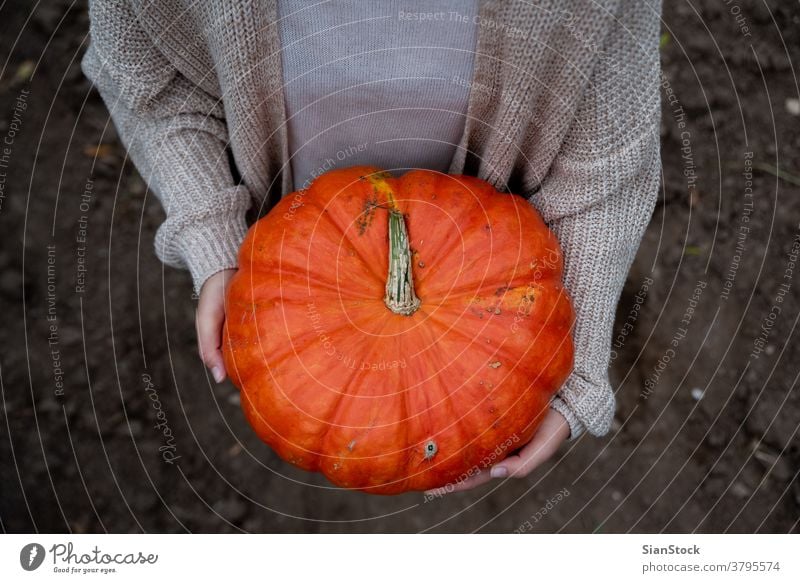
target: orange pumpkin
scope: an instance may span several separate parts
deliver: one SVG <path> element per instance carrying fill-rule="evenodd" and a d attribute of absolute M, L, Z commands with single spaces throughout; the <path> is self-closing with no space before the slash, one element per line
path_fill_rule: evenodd
<path fill-rule="evenodd" d="M 480 179 L 416 170 L 396 178 L 374 167 L 354 167 L 325 173 L 307 189 L 285 197 L 269 214 L 252 226 L 240 249 L 239 268 L 228 288 L 224 340 L 225 365 L 234 383 L 241 389 L 243 412 L 259 436 L 285 460 L 307 470 L 321 472 L 336 485 L 385 495 L 444 486 L 486 470 L 532 438 L 553 396 L 571 371 L 573 360 L 571 329 L 575 315 L 562 283 L 562 256 L 556 239 L 530 204 L 521 197 L 500 193 Z"/>

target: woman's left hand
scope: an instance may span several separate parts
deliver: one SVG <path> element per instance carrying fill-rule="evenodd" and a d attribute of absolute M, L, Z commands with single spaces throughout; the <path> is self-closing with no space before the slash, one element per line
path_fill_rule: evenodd
<path fill-rule="evenodd" d="M 225 379 L 226 374 L 222 350 L 222 336 L 225 317 L 225 297 L 227 288 L 236 269 L 225 269 L 214 274 L 205 281 L 200 292 L 196 317 L 196 324 L 199 354 L 205 365 L 210 369 L 216 382 L 220 383 Z"/>
<path fill-rule="evenodd" d="M 546 416 L 532 440 L 519 451 L 517 455 L 511 456 L 493 466 L 490 471 L 483 471 L 465 480 L 440 488 L 427 491 L 426 494 L 435 496 L 472 489 L 489 481 L 493 478 L 503 479 L 508 477 L 519 478 L 525 477 L 537 467 L 549 459 L 569 436 L 570 432 L 569 426 L 566 419 L 558 412 L 550 407 Z"/>

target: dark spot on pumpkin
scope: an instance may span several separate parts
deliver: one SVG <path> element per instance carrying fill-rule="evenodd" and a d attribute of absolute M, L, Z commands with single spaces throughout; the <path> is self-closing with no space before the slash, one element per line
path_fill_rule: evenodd
<path fill-rule="evenodd" d="M 431 459 L 437 454 L 438 448 L 434 440 L 430 440 L 424 444 L 424 457 L 426 460 Z"/>
<path fill-rule="evenodd" d="M 484 228 L 486 231 L 490 231 L 491 229 L 491 228 L 490 224 L 486 224 Z"/>
<path fill-rule="evenodd" d="M 375 209 L 379 206 L 377 197 L 367 198 L 364 204 L 361 215 L 357 218 L 357 223 L 360 236 L 364 234 L 373 221 L 375 216 L 376 211 Z"/>
<path fill-rule="evenodd" d="M 501 296 L 502 295 L 511 288 L 508 286 L 501 286 L 495 291 L 495 295 L 497 296 Z"/>

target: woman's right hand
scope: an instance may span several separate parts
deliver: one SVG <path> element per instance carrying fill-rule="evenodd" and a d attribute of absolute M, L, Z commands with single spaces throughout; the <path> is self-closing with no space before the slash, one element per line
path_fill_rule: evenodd
<path fill-rule="evenodd" d="M 226 378 L 226 372 L 222 352 L 222 334 L 225 317 L 225 293 L 236 269 L 227 269 L 216 273 L 207 279 L 201 288 L 196 315 L 196 322 L 198 345 L 201 360 L 211 371 L 213 377 L 218 384 Z"/>

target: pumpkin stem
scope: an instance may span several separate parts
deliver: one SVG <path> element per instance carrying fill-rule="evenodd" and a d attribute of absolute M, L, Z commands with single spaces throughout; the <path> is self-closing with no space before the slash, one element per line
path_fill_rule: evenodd
<path fill-rule="evenodd" d="M 421 302 L 415 293 L 412 274 L 411 254 L 406 226 L 402 213 L 396 210 L 390 210 L 388 227 L 389 249 L 389 263 L 386 289 L 385 304 L 394 313 L 407 316 L 412 315 L 419 307 Z"/>

